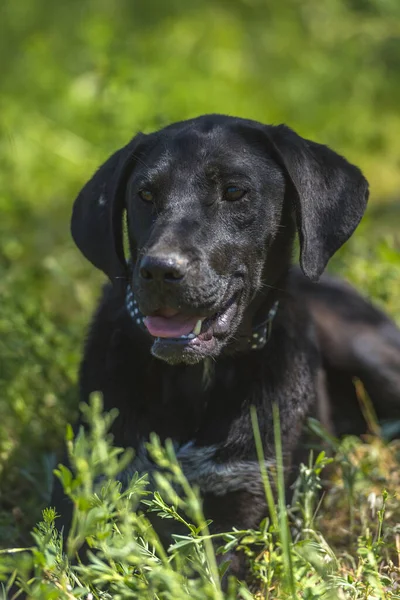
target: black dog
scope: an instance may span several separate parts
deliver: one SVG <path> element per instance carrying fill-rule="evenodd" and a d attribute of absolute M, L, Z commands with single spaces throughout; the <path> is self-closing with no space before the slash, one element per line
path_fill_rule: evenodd
<path fill-rule="evenodd" d="M 257 462 L 249 407 L 256 407 L 267 462 L 274 460 L 272 405 L 278 403 L 287 468 L 298 443 L 305 417 L 314 410 L 318 396 L 316 382 L 322 365 L 318 334 L 310 309 L 313 294 L 300 281 L 300 275 L 291 273 L 291 257 L 296 230 L 300 241 L 300 266 L 307 279 L 317 281 L 331 256 L 351 235 L 365 211 L 369 187 L 360 170 L 325 146 L 304 139 L 285 126 L 266 126 L 254 121 L 211 114 L 172 125 L 150 135 L 140 134 L 111 157 L 84 187 L 73 206 L 72 235 L 82 253 L 111 279 L 92 324 L 81 370 L 81 393 L 84 400 L 96 389 L 103 393 L 105 408 L 117 407 L 120 413 L 113 430 L 116 445 L 135 448 L 139 455 L 131 470 L 153 468 L 143 449 L 151 431 L 175 441 L 178 457 L 189 480 L 201 487 L 205 512 L 215 531 L 257 526 L 267 510 Z M 125 260 L 122 227 L 126 210 L 131 259 Z"/>

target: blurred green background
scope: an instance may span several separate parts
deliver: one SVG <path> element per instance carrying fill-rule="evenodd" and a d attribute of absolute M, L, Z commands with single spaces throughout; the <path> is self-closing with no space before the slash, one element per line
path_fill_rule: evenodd
<path fill-rule="evenodd" d="M 182 0 L 69 0 L 63 3 L 46 0 L 6 0 L 0 4 L 0 214 L 0 544 L 23 542 L 42 505 L 48 501 L 51 473 L 47 453 L 60 448 L 66 419 L 72 419 L 77 406 L 76 371 L 86 326 L 103 278 L 81 257 L 69 237 L 69 217 L 74 197 L 96 167 L 138 130 L 149 131 L 165 124 L 207 112 L 221 112 L 276 124 L 284 121 L 302 135 L 330 145 L 362 168 L 371 184 L 370 211 L 358 232 L 332 265 L 383 306 L 393 317 L 400 320 L 400 237 L 400 0 L 201 0 L 190 2 Z"/>

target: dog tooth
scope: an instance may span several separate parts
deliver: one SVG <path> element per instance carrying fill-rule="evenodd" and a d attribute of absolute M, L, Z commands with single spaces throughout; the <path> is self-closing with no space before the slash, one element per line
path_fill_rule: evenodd
<path fill-rule="evenodd" d="M 192 333 L 196 336 L 200 334 L 202 325 L 202 319 L 199 319 L 196 324 L 195 328 L 194 328 Z"/>
<path fill-rule="evenodd" d="M 195 333 L 191 333 L 186 336 L 188 339 L 192 339 L 196 337 Z"/>

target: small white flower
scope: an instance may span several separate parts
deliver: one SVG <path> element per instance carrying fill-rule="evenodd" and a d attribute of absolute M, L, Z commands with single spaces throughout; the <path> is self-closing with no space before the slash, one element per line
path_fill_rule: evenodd
<path fill-rule="evenodd" d="M 372 515 L 373 519 L 375 517 L 376 511 L 381 509 L 383 505 L 383 499 L 381 495 L 377 496 L 376 492 L 371 492 L 368 497 L 367 499 Z"/>

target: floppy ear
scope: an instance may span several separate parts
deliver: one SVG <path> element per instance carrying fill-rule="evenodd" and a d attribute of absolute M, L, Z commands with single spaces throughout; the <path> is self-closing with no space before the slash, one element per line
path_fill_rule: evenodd
<path fill-rule="evenodd" d="M 293 197 L 300 244 L 300 263 L 304 274 L 312 280 L 317 281 L 331 257 L 351 235 L 358 224 L 365 210 L 368 198 L 368 183 L 359 169 L 325 146 L 302 138 L 286 126 L 280 125 L 275 127 L 268 127 L 268 134 L 278 161 L 286 172 Z"/>
<path fill-rule="evenodd" d="M 109 158 L 97 171 L 82 189 L 74 203 L 71 225 L 71 231 L 74 241 L 85 257 L 108 276 L 112 282 L 126 277 L 126 264 L 123 248 L 122 220 L 127 180 L 135 165 L 139 145 L 146 136 L 138 134 L 135 138 Z"/>

